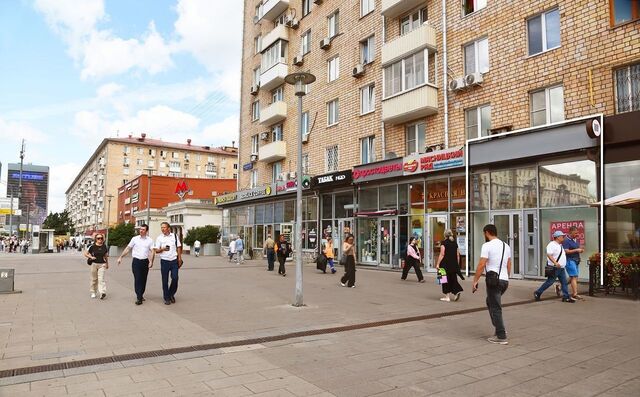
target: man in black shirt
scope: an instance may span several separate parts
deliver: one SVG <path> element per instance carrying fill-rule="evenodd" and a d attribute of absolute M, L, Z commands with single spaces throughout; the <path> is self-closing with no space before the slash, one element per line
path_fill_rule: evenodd
<path fill-rule="evenodd" d="M 87 259 L 87 264 L 91 266 L 91 282 L 90 284 L 91 298 L 97 298 L 96 292 L 100 293 L 100 299 L 106 299 L 106 293 L 105 272 L 108 267 L 108 248 L 104 242 L 104 236 L 98 233 L 95 237 L 95 243 L 88 248 L 84 255 Z"/>

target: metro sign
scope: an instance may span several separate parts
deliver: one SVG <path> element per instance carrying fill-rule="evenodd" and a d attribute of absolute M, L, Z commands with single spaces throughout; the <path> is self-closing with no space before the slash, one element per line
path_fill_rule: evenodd
<path fill-rule="evenodd" d="M 181 201 L 185 199 L 184 198 L 189 192 L 190 191 L 185 181 L 182 181 L 177 184 L 175 192 L 177 194 Z"/>

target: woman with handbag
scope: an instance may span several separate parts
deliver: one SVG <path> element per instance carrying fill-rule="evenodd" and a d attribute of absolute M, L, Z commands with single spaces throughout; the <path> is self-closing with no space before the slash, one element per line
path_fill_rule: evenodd
<path fill-rule="evenodd" d="M 356 270 L 355 259 L 355 250 L 354 237 L 352 234 L 348 234 L 343 244 L 343 257 L 341 258 L 341 262 L 345 267 L 345 275 L 341 279 L 341 286 L 344 287 L 355 288 L 355 274 Z"/>
<path fill-rule="evenodd" d="M 401 279 L 406 280 L 408 273 L 413 266 L 419 283 L 424 283 L 424 278 L 422 272 L 420 268 L 422 264 L 420 252 L 417 246 L 417 241 L 415 237 L 410 237 L 409 242 L 407 246 L 407 254 L 403 270 Z"/>
<path fill-rule="evenodd" d="M 451 302 L 450 294 L 453 295 L 453 300 L 458 301 L 463 290 L 458 281 L 458 273 L 460 273 L 459 265 L 460 261 L 460 253 L 452 231 L 448 228 L 444 233 L 445 238 L 441 243 L 439 256 L 436 267 L 438 270 L 442 267 L 446 272 L 446 283 L 442 283 L 442 291 L 444 295 L 440 300 L 446 302 Z"/>

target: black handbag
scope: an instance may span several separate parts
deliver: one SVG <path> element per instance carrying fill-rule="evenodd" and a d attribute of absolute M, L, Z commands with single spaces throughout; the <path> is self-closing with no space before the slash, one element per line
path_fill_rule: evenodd
<path fill-rule="evenodd" d="M 499 285 L 499 275 L 500 275 L 503 263 L 505 249 L 506 245 L 503 241 L 503 247 L 501 259 L 500 263 L 499 272 L 491 271 L 486 272 L 485 279 L 486 284 L 487 288 L 497 288 Z"/>
<path fill-rule="evenodd" d="M 545 267 L 545 271 L 544 276 L 548 278 L 551 277 L 555 277 L 555 275 L 556 267 L 547 264 Z M 564 251 L 561 247 L 561 251 L 558 257 L 557 256 L 556 262 L 558 262 L 561 257 Z"/>

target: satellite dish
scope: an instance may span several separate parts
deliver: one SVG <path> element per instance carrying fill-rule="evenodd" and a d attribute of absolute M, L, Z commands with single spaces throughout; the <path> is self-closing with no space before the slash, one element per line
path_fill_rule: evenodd
<path fill-rule="evenodd" d="M 393 158 L 397 158 L 398 157 L 396 153 L 394 152 L 388 152 L 385 157 L 389 159 Z"/>

